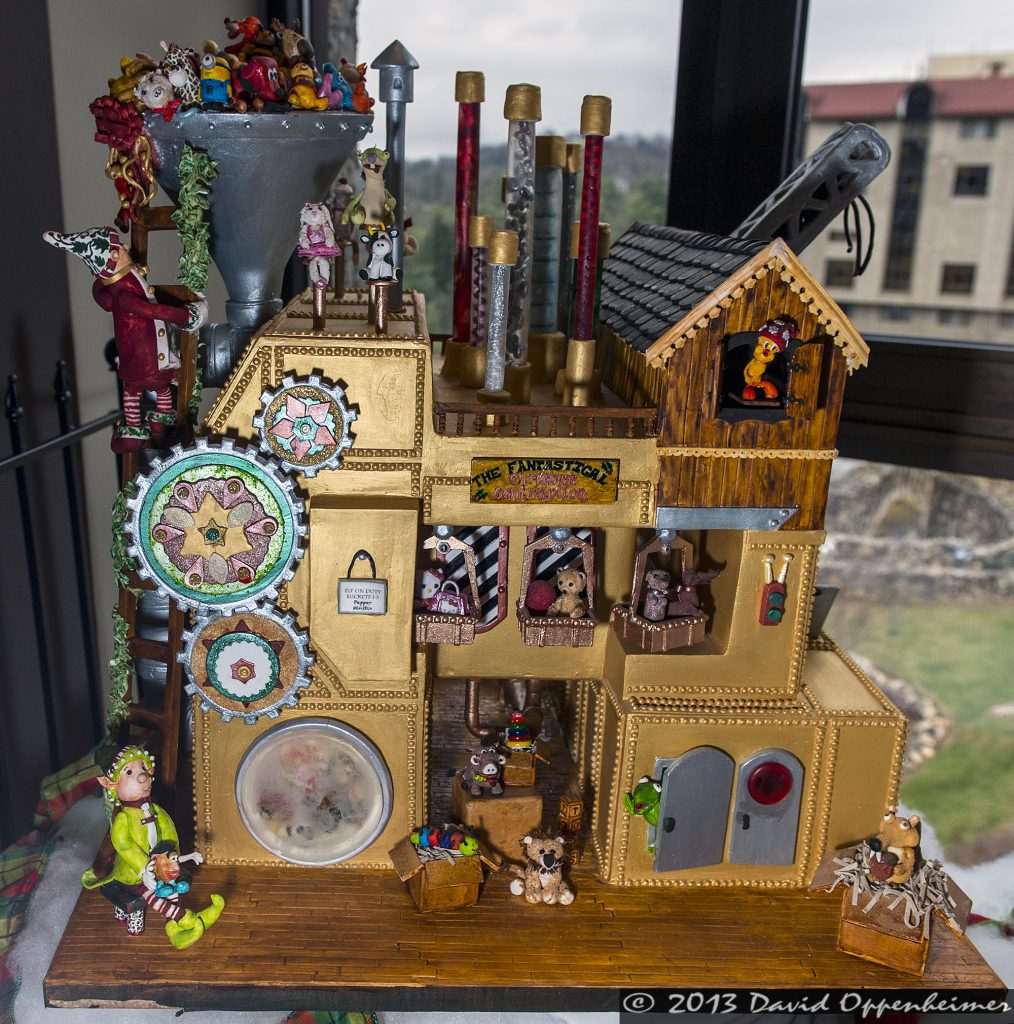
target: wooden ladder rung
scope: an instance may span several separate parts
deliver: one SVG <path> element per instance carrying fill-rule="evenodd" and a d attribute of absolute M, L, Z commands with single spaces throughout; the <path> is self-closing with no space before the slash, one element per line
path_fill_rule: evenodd
<path fill-rule="evenodd" d="M 133 657 L 163 662 L 168 665 L 170 656 L 172 652 L 169 644 L 164 641 L 136 636 L 131 636 L 128 641 L 130 652 Z"/>

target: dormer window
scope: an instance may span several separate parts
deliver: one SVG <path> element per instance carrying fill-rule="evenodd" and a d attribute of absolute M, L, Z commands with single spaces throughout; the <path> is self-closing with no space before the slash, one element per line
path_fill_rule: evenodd
<path fill-rule="evenodd" d="M 769 421 L 785 418 L 791 401 L 792 352 L 798 342 L 799 329 L 796 320 L 784 313 L 764 321 L 756 330 L 730 334 L 722 342 L 724 349 L 719 391 L 716 403 L 716 416 L 731 421 L 757 419 Z"/>

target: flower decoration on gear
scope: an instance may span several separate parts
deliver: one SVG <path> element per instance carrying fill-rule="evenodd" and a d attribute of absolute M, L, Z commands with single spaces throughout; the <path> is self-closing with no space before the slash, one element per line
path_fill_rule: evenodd
<path fill-rule="evenodd" d="M 350 427 L 357 417 L 357 411 L 347 403 L 344 389 L 339 383 L 332 384 L 315 375 L 305 378 L 285 377 L 277 390 L 265 390 L 261 396 L 262 407 L 253 420 L 253 426 L 260 431 L 262 450 L 280 460 L 284 467 L 312 478 L 321 469 L 338 469 L 341 465 L 343 453 L 351 447 L 355 440 Z"/>
<path fill-rule="evenodd" d="M 299 692 L 309 686 L 309 672 L 314 662 L 306 632 L 296 629 L 295 616 L 265 604 L 250 612 L 225 615 L 214 613 L 202 615 L 193 629 L 184 632 L 184 650 L 177 655 L 188 676 L 187 691 L 198 698 L 203 711 L 216 710 L 226 722 L 239 717 L 251 725 L 260 717 L 277 718 L 282 707 L 296 707 Z"/>
<path fill-rule="evenodd" d="M 214 609 L 223 613 L 252 608 L 257 601 L 276 598 L 280 586 L 292 578 L 294 561 L 302 555 L 301 543 L 307 529 L 302 521 L 303 503 L 294 495 L 294 483 L 276 463 L 251 450 L 236 447 L 229 438 L 213 443 L 201 438 L 193 448 L 174 447 L 169 457 L 153 460 L 148 471 L 136 477 L 137 495 L 126 503 L 132 514 L 126 525 L 131 542 L 128 553 L 138 560 L 140 576 L 152 580 L 159 594 L 169 597 L 183 608 Z"/>

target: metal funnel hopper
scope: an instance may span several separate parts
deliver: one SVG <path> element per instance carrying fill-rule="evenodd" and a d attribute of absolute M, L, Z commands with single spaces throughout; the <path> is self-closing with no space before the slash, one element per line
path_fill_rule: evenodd
<path fill-rule="evenodd" d="M 321 201 L 342 166 L 372 126 L 373 115 L 334 111 L 244 114 L 194 111 L 178 114 L 168 123 L 157 115 L 146 115 L 145 124 L 158 160 L 157 176 L 159 184 L 174 201 L 179 190 L 178 167 L 184 142 L 214 159 L 218 172 L 210 194 L 210 253 L 222 276 L 229 296 L 226 306 L 227 323 L 210 324 L 201 331 L 205 347 L 205 384 L 220 386 L 237 361 L 254 331 L 282 308 L 280 294 L 285 267 L 297 243 L 300 210 L 305 201 Z"/>

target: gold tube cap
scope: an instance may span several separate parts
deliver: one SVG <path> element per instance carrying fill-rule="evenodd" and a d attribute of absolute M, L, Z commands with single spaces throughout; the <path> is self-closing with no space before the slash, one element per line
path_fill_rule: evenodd
<path fill-rule="evenodd" d="M 492 265 L 515 265 L 518 257 L 518 239 L 516 231 L 492 231 L 489 240 L 487 258 L 487 262 Z"/>
<path fill-rule="evenodd" d="M 566 157 L 567 145 L 564 137 L 553 135 L 536 136 L 536 165 L 544 167 L 564 167 L 566 163 Z"/>
<path fill-rule="evenodd" d="M 583 145 L 579 143 L 567 145 L 566 154 L 566 171 L 569 173 L 578 173 L 582 169 L 583 159 Z"/>
<path fill-rule="evenodd" d="M 485 98 L 485 88 L 484 73 L 479 71 L 457 71 L 455 82 L 455 101 L 459 103 L 483 103 Z"/>
<path fill-rule="evenodd" d="M 541 109 L 541 90 L 539 86 L 525 83 L 520 83 L 508 86 L 504 106 L 504 117 L 509 120 L 523 120 L 540 121 L 542 116 Z"/>
<path fill-rule="evenodd" d="M 493 231 L 493 217 L 483 215 L 474 215 L 469 218 L 468 231 L 468 242 L 470 248 L 487 248 Z"/>
<path fill-rule="evenodd" d="M 571 225 L 569 250 L 571 259 L 577 259 L 579 252 L 580 228 L 580 221 L 573 221 Z"/>
<path fill-rule="evenodd" d="M 611 118 L 611 99 L 603 96 L 586 95 L 583 100 L 581 111 L 581 119 L 580 130 L 582 135 L 608 136 L 610 132 Z"/>
<path fill-rule="evenodd" d="M 611 224 L 604 222 L 599 222 L 598 227 L 597 259 L 601 261 L 608 256 L 611 243 Z"/>

